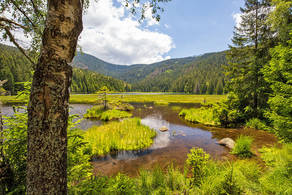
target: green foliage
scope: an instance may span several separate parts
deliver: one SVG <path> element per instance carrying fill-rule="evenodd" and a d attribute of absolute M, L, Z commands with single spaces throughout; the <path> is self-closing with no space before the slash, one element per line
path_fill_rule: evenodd
<path fill-rule="evenodd" d="M 213 115 L 213 111 L 212 108 L 207 108 L 201 107 L 203 108 L 185 109 L 184 109 L 179 113 L 179 117 L 180 116 L 184 117 L 185 120 L 195 123 L 201 123 L 207 125 L 217 125 L 217 123 Z"/>
<path fill-rule="evenodd" d="M 132 115 L 132 114 L 125 111 L 115 110 L 117 109 L 109 110 L 104 110 L 104 107 L 100 105 L 96 106 L 91 107 L 93 108 L 88 109 L 84 115 L 85 118 L 95 118 L 100 119 L 104 121 L 108 121 L 116 119 L 125 118 L 131 117 Z M 131 107 L 127 107 L 130 109 L 131 109 Z M 126 105 L 125 107 L 122 108 L 126 108 Z"/>
<path fill-rule="evenodd" d="M 242 158 L 248 158 L 252 156 L 253 155 L 251 151 L 251 145 L 254 139 L 248 136 L 243 136 L 241 135 L 240 137 L 236 139 L 234 148 L 233 149 L 231 153 L 236 155 Z"/>
<path fill-rule="evenodd" d="M 123 150 L 137 150 L 146 148 L 150 146 L 153 142 L 152 138 L 156 137 L 156 131 L 153 130 L 146 126 L 142 125 L 140 119 L 136 118 L 132 118 L 130 119 L 126 119 L 120 122 L 115 121 L 101 126 L 89 128 L 84 134 L 85 139 L 89 144 L 89 149 L 93 155 L 103 155 L 108 153 L 112 151 Z"/>
<path fill-rule="evenodd" d="M 68 188 L 73 188 L 76 183 L 77 182 L 81 181 L 84 179 L 89 178 L 92 174 L 92 167 L 90 162 L 90 154 L 88 154 L 86 150 L 87 146 L 87 142 L 84 141 L 83 133 L 82 130 L 74 129 L 69 129 L 68 132 L 68 138 L 67 155 L 68 153 L 67 162 L 67 170 L 68 178 L 67 185 L 68 183 Z"/>
<path fill-rule="evenodd" d="M 10 117 L 5 117 L 4 122 L 6 127 L 3 133 L 4 142 L 2 147 L 4 152 L 4 163 L 8 165 L 12 172 L 9 176 L 12 184 L 5 191 L 18 194 L 25 194 L 26 163 L 27 147 L 27 112 L 25 107 L 19 107 L 15 109 L 15 114 Z M 84 140 L 82 131 L 72 129 L 79 121 L 73 123 L 73 121 L 76 116 L 70 116 L 68 123 L 68 163 L 67 161 L 68 187 L 70 188 L 77 182 L 90 176 L 91 176 L 92 167 L 89 161 L 90 157 L 86 152 L 87 144 Z M 1 165 L 3 162 L 0 162 Z M 1 176 L 0 179 L 1 182 Z"/>
<path fill-rule="evenodd" d="M 104 111 L 103 107 L 104 109 L 104 107 L 100 105 L 96 106 L 94 106 L 87 110 L 85 114 L 84 115 L 85 118 L 100 118 L 101 115 Z"/>
<path fill-rule="evenodd" d="M 268 12 L 263 10 L 271 9 L 270 1 L 260 0 L 245 0 L 245 6 L 241 10 L 242 14 L 241 18 L 242 20 L 239 26 L 235 28 L 234 35 L 232 40 L 233 44 L 227 54 L 228 64 L 226 67 L 226 71 L 227 81 L 226 88 L 228 92 L 233 92 L 238 99 L 238 105 L 235 107 L 229 105 L 233 111 L 233 109 L 240 113 L 240 115 L 244 115 L 244 119 L 247 120 L 251 118 L 263 118 L 264 110 L 268 107 L 267 103 L 269 88 L 269 86 L 264 79 L 261 71 L 263 67 L 269 60 L 269 51 L 272 41 L 272 32 L 269 26 L 266 25 L 268 16 Z"/>
<path fill-rule="evenodd" d="M 127 176 L 123 174 L 119 173 L 118 175 L 109 181 L 109 187 L 107 190 L 108 193 L 113 194 L 119 194 L 117 195 L 124 194 L 136 194 L 136 187 L 137 189 L 136 183 L 134 180 Z"/>
<path fill-rule="evenodd" d="M 210 156 L 210 155 L 205 152 L 204 151 L 203 149 L 199 148 L 192 148 L 189 153 L 186 162 L 187 165 L 190 170 L 194 184 L 198 184 L 202 182 L 201 181 L 206 171 L 206 166 L 209 160 Z"/>
<path fill-rule="evenodd" d="M 259 120 L 261 119 L 255 118 L 251 118 L 253 119 L 248 120 L 245 125 L 245 127 L 250 128 L 261 130 L 269 130 L 269 127 L 264 123 L 266 122 Z"/>
<path fill-rule="evenodd" d="M 109 121 L 114 119 L 127 118 L 132 116 L 132 114 L 125 111 L 115 110 L 108 110 L 104 112 L 103 112 L 100 117 L 101 120 L 105 121 Z"/>
<path fill-rule="evenodd" d="M 272 92 L 270 96 L 268 101 L 270 108 L 266 113 L 267 117 L 272 121 L 272 125 L 277 136 L 287 142 L 292 142 L 292 80 L 292 74 L 291 70 L 292 66 L 292 30 L 290 34 L 290 39 L 287 46 L 282 44 L 277 46 L 271 50 L 272 59 L 271 59 L 270 63 L 266 65 L 264 71 L 265 79 L 271 84 Z"/>
<path fill-rule="evenodd" d="M 246 107 L 245 113 L 243 113 L 241 111 L 240 105 L 240 101 L 237 96 L 233 93 L 232 92 L 228 94 L 227 99 L 228 100 L 224 100 L 218 103 L 213 105 L 214 109 L 213 110 L 214 120 L 217 121 L 222 126 L 227 128 L 228 127 L 234 127 L 239 125 L 244 122 L 245 114 L 250 112 L 248 108 L 250 107 Z"/>
<path fill-rule="evenodd" d="M 7 190 L 8 192 L 23 193 L 25 192 L 26 165 L 27 142 L 26 137 L 27 139 L 27 113 L 25 107 L 17 107 L 13 116 L 4 118 L 4 123 L 7 128 L 4 128 L 3 133 L 3 137 L 0 138 L 4 140 L 2 147 L 4 154 L 4 163 L 12 170 L 11 174 L 7 176 L 11 179 L 11 185 Z"/>
<path fill-rule="evenodd" d="M 261 156 L 262 158 L 268 166 L 268 171 L 260 178 L 260 182 L 264 191 L 269 194 L 291 194 L 292 190 L 292 182 L 291 184 L 292 176 L 292 161 L 291 163 L 292 155 L 292 145 L 291 143 L 289 144 L 284 144 L 281 149 L 276 147 L 270 148 L 264 148 L 261 150 L 262 154 Z"/>
<path fill-rule="evenodd" d="M 233 195 L 237 195 L 241 194 L 241 190 L 237 183 L 236 182 L 233 175 L 233 165 L 230 170 L 224 175 L 224 179 L 221 184 L 222 188 L 221 187 L 220 195 L 227 195 L 231 194 Z"/>

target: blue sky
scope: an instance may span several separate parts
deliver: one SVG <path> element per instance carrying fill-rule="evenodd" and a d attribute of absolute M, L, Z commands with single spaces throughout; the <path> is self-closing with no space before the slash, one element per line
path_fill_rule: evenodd
<path fill-rule="evenodd" d="M 172 57 L 182 57 L 196 55 L 216 51 L 221 51 L 227 49 L 233 34 L 233 28 L 235 24 L 235 20 L 233 19 L 233 15 L 239 12 L 239 8 L 243 5 L 243 0 L 172 0 L 172 2 L 166 4 L 165 11 L 162 15 L 161 24 L 158 28 L 161 32 L 165 33 L 172 37 L 176 48 L 172 49 L 168 54 Z M 164 24 L 168 25 L 170 28 L 165 28 Z"/>
<path fill-rule="evenodd" d="M 239 8 L 243 6 L 244 0 L 172 0 L 171 2 L 163 4 L 165 12 L 161 14 L 161 21 L 158 23 L 152 19 L 150 9 L 146 14 L 147 17 L 143 23 L 137 22 L 137 18 L 133 17 L 125 7 L 121 5 L 122 0 L 100 0 L 96 2 L 92 1 L 87 13 L 83 19 L 84 25 L 84 29 L 81 35 L 79 43 L 82 47 L 84 52 L 91 54 L 101 59 L 112 63 L 126 65 L 142 63 L 147 64 L 171 58 L 175 58 L 199 55 L 205 53 L 226 50 L 231 42 L 234 26 L 238 20 L 239 12 Z"/>

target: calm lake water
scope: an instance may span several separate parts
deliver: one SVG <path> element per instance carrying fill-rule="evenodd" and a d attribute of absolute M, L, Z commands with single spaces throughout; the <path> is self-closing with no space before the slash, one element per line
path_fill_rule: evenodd
<path fill-rule="evenodd" d="M 157 135 L 151 147 L 145 150 L 137 151 L 123 151 L 108 155 L 101 158 L 93 159 L 94 173 L 97 175 L 113 175 L 119 172 L 125 173 L 131 175 L 136 175 L 141 168 L 146 169 L 150 169 L 158 165 L 163 168 L 164 168 L 171 164 L 183 168 L 187 155 L 187 154 L 192 147 L 198 147 L 203 148 L 206 152 L 210 154 L 213 159 L 218 160 L 230 159 L 235 158 L 229 154 L 229 149 L 217 144 L 217 141 L 225 137 L 230 137 L 234 139 L 240 134 L 251 134 L 256 137 L 254 147 L 260 147 L 269 143 L 276 142 L 276 138 L 272 135 L 262 131 L 253 131 L 249 132 L 248 130 L 214 128 L 195 125 L 184 120 L 178 116 L 179 109 L 178 106 L 187 108 L 199 106 L 195 104 L 171 104 L 167 106 L 159 106 L 151 104 L 142 104 L 132 103 L 135 108 L 132 112 L 134 117 L 140 117 L 142 124 L 149 126 L 157 131 Z M 88 108 L 92 107 L 92 105 L 84 104 L 75 104 L 70 106 L 70 114 L 78 114 L 81 118 Z M 77 128 L 87 129 L 94 125 L 100 125 L 103 123 L 97 120 L 95 121 L 83 119 Z M 2 111 L 3 114 L 8 116 L 14 113 L 11 106 L 3 106 Z M 166 126 L 169 130 L 166 132 L 160 132 L 159 130 L 162 126 Z"/>

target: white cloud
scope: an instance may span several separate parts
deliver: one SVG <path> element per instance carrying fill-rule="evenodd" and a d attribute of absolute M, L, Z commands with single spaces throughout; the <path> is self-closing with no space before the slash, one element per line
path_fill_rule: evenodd
<path fill-rule="evenodd" d="M 235 22 L 235 26 L 238 27 L 240 27 L 241 21 L 242 23 L 242 17 L 241 19 L 242 14 L 240 13 L 235 13 L 233 14 L 232 15 L 232 16 Z"/>
<path fill-rule="evenodd" d="M 151 31 L 147 28 L 147 26 L 154 25 L 156 24 L 151 18 L 147 12 L 146 24 L 147 24 L 146 28 L 132 17 L 128 16 L 126 8 L 122 6 L 118 7 L 114 6 L 112 0 L 100 0 L 97 2 L 92 2 L 86 14 L 83 19 L 84 27 L 79 44 L 81 45 L 84 52 L 89 53 L 108 62 L 119 64 L 127 64 L 150 63 L 170 58 L 168 56 L 164 57 L 171 49 L 175 47 L 171 37 L 162 33 Z"/>

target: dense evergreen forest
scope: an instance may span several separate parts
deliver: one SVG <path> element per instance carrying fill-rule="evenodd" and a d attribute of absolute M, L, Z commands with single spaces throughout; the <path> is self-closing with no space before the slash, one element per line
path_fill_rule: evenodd
<path fill-rule="evenodd" d="M 19 50 L 14 47 L 4 45 L 0 43 L 0 80 L 7 80 L 7 83 L 5 83 L 4 88 L 9 94 L 14 94 L 18 91 L 23 89 L 23 86 L 22 82 L 30 81 L 32 77 L 32 67 L 31 63 L 27 60 Z M 122 92 L 130 89 L 130 85 L 123 81 L 91 71 L 77 68 L 73 68 L 73 77 L 71 87 L 71 92 L 76 93 L 94 93 L 102 87 L 106 85 L 109 90 Z"/>
<path fill-rule="evenodd" d="M 105 62 L 93 56 L 86 54 L 78 54 L 74 59 L 74 66 L 94 71 L 120 79 L 132 84 L 132 91 L 155 92 L 159 91 L 166 92 L 180 92 L 200 94 L 222 94 L 224 85 L 224 75 L 222 66 L 227 64 L 225 52 L 219 52 L 217 53 L 210 53 L 195 57 L 191 57 L 172 59 L 147 65 L 144 64 L 127 66 L 123 65 L 116 65 Z"/>

